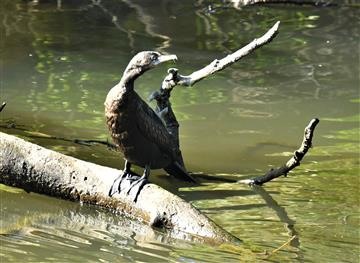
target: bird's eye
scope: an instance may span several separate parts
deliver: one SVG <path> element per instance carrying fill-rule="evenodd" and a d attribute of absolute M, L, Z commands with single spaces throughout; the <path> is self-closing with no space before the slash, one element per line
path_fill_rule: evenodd
<path fill-rule="evenodd" d="M 155 55 L 151 55 L 150 59 L 153 61 L 155 61 L 157 58 L 157 56 Z"/>

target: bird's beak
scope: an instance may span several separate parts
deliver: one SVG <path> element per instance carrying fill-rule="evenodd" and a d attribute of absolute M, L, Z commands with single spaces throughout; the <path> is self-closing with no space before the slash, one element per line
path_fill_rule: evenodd
<path fill-rule="evenodd" d="M 155 63 L 155 65 L 157 65 L 164 62 L 172 60 L 175 61 L 177 60 L 177 56 L 175 55 L 162 55 L 158 57 Z"/>

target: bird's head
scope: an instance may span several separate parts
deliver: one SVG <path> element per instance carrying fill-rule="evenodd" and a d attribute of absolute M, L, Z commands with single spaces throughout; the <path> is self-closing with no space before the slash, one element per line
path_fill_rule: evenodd
<path fill-rule="evenodd" d="M 132 58 L 127 67 L 125 71 L 125 73 L 129 73 L 131 72 L 135 75 L 137 76 L 152 68 L 153 68 L 161 63 L 172 60 L 174 61 L 178 59 L 176 55 L 163 55 L 158 52 L 152 51 L 142 51 L 137 54 Z"/>

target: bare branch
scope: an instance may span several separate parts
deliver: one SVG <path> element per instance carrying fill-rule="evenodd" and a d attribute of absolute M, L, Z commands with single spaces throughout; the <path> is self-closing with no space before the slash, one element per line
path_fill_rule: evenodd
<path fill-rule="evenodd" d="M 179 71 L 173 68 L 168 71 L 169 75 L 165 77 L 162 86 L 163 89 L 170 89 L 177 85 L 188 86 L 192 86 L 197 82 L 210 75 L 222 70 L 227 67 L 231 65 L 242 58 L 258 48 L 272 41 L 272 39 L 277 35 L 280 22 L 281 21 L 277 21 L 272 28 L 267 31 L 264 35 L 259 38 L 255 39 L 244 47 L 240 49 L 220 60 L 216 59 L 208 65 L 201 69 L 187 76 L 183 76 L 177 73 Z"/>
<path fill-rule="evenodd" d="M 310 121 L 310 122 L 304 131 L 304 137 L 301 145 L 299 149 L 295 151 L 293 157 L 284 165 L 276 169 L 272 169 L 268 171 L 265 175 L 257 177 L 250 179 L 241 180 L 238 182 L 251 185 L 261 185 L 283 175 L 286 176 L 291 170 L 300 165 L 301 161 L 309 149 L 312 145 L 312 139 L 314 131 L 316 126 L 319 122 L 319 119 L 315 118 Z"/>

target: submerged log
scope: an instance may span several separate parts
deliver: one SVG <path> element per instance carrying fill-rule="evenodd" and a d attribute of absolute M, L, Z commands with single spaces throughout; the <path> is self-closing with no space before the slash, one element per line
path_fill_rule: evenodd
<path fill-rule="evenodd" d="M 236 242 L 240 240 L 221 228 L 190 204 L 173 194 L 154 184 L 146 184 L 139 195 L 136 203 L 129 199 L 126 194 L 117 194 L 112 197 L 108 196 L 109 190 L 115 179 L 122 171 L 87 162 L 55 152 L 25 141 L 14 136 L 0 133 L 0 183 L 21 188 L 33 192 L 41 193 L 69 200 L 97 205 L 141 221 L 160 229 L 166 229 L 171 237 L 194 241 L 218 244 L 226 242 Z"/>

